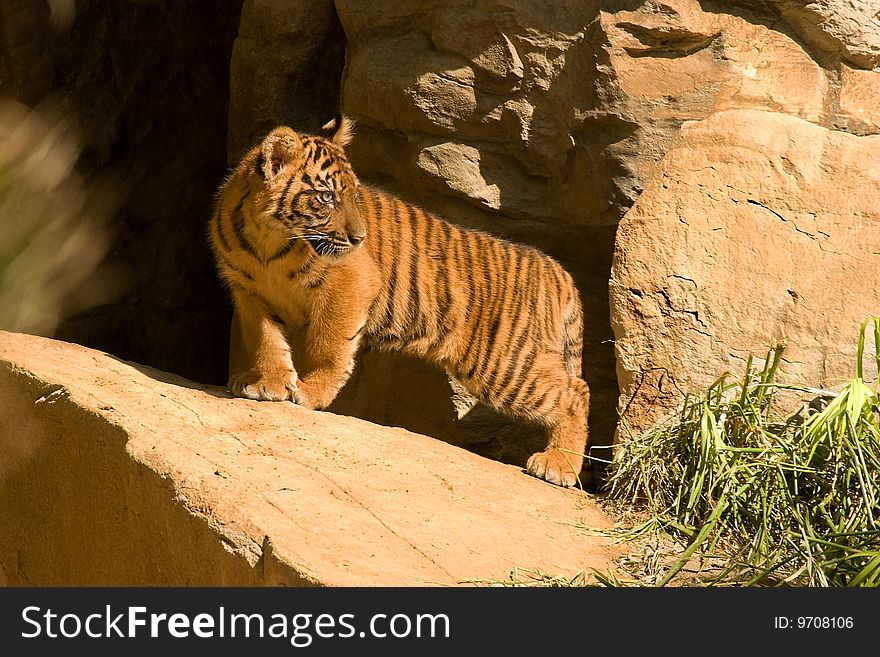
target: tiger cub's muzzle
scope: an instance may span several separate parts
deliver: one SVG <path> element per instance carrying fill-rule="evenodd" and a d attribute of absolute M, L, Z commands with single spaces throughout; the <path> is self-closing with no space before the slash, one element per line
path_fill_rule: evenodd
<path fill-rule="evenodd" d="M 365 234 L 348 234 L 332 233 L 322 237 L 310 240 L 311 245 L 319 256 L 335 259 L 343 256 L 359 247 L 363 242 L 366 236 Z"/>

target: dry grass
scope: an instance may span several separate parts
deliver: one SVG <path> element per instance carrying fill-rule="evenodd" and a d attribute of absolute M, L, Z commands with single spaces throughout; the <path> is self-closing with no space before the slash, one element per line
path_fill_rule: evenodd
<path fill-rule="evenodd" d="M 774 380 L 784 347 L 773 347 L 761 369 L 754 368 L 751 358 L 742 379 L 732 382 L 723 376 L 701 395 L 686 398 L 676 415 L 639 438 L 621 445 L 615 454 L 607 495 L 610 504 L 625 504 L 645 515 L 617 532 L 617 537 L 635 542 L 632 554 L 642 555 L 640 563 L 624 563 L 635 583 L 662 586 L 672 583 L 721 585 L 880 586 L 880 404 L 876 382 L 872 388 L 863 380 L 864 341 L 871 340 L 880 348 L 880 318 L 871 318 L 861 327 L 855 376 L 837 392 L 780 384 Z M 793 414 L 781 415 L 776 412 L 775 396 L 795 392 L 805 400 L 801 408 Z M 670 561 L 668 551 L 679 553 Z"/>
<path fill-rule="evenodd" d="M 590 571 L 580 571 L 571 576 L 563 576 L 546 573 L 540 570 L 515 567 L 509 574 L 507 580 L 467 580 L 460 583 L 465 584 L 500 587 L 578 587 L 596 585 L 602 576 Z"/>

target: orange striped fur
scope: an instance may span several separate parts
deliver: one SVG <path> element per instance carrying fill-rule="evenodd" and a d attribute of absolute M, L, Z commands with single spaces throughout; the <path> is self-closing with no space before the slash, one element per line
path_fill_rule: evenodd
<path fill-rule="evenodd" d="M 350 134 L 350 122 L 342 117 L 331 137 L 298 134 L 283 126 L 272 131 L 260 145 L 249 152 L 219 190 L 217 206 L 210 223 L 210 241 L 222 279 L 230 289 L 250 362 L 249 369 L 231 374 L 229 386 L 235 395 L 260 400 L 290 400 L 312 409 L 329 405 L 351 374 L 360 344 L 417 355 L 443 368 L 479 400 L 503 413 L 547 427 L 547 450 L 532 455 L 526 466 L 528 473 L 566 487 L 576 483 L 587 440 L 588 387 L 581 377 L 582 313 L 579 296 L 570 276 L 555 260 L 530 247 L 513 244 L 478 231 L 462 229 L 415 206 L 359 183 L 343 151 Z M 305 332 L 305 362 L 293 364 L 288 338 L 297 331 Z"/>

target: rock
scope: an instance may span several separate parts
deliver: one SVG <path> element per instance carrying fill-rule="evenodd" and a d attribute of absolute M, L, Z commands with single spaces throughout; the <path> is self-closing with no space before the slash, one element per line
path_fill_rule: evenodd
<path fill-rule="evenodd" d="M 712 8 L 694 0 L 667 0 L 661 3 L 644 3 L 636 11 L 600 12 L 597 38 L 605 41 L 597 81 L 605 91 L 607 109 L 638 126 L 629 140 L 634 143 L 621 158 L 634 179 L 629 185 L 637 193 L 656 172 L 655 168 L 684 121 L 700 119 L 720 110 L 738 108 L 758 108 L 790 114 L 816 122 L 824 121 L 826 98 L 831 90 L 826 73 L 778 23 L 773 16 L 758 11 L 732 12 Z"/>
<path fill-rule="evenodd" d="M 572 202 L 571 195 L 579 174 L 564 170 L 575 153 L 571 131 L 583 121 L 578 115 L 591 107 L 589 45 L 584 42 L 585 27 L 596 13 L 590 2 L 549 9 L 535 1 L 499 4 L 484 0 L 468 3 L 402 2 L 379 13 L 365 12 L 357 1 L 341 0 L 336 4 L 349 45 L 349 60 L 342 86 L 343 109 L 361 121 L 352 156 L 365 176 L 399 181 L 417 173 L 417 180 L 401 189 L 418 200 L 431 199 L 433 208 L 459 222 L 482 226 L 512 237 L 519 233 L 553 252 L 553 230 L 542 235 L 497 215 L 496 211 L 549 226 L 564 219 L 582 225 L 604 223 Z M 479 158 L 467 157 L 469 176 L 481 182 L 464 188 L 449 176 L 460 162 L 462 149 L 479 152 Z M 462 213 L 460 204 L 443 203 L 448 195 L 469 201 L 470 212 Z M 492 187 L 495 200 L 487 204 L 485 189 Z"/>
<path fill-rule="evenodd" d="M 823 51 L 832 53 L 859 67 L 870 69 L 880 67 L 880 11 L 875 0 L 818 0 L 810 2 L 791 0 L 770 0 L 778 9 L 782 17 L 809 43 Z"/>
<path fill-rule="evenodd" d="M 302 129 L 315 130 L 335 116 L 338 110 L 339 83 L 345 59 L 345 38 L 334 10 L 332 0 L 314 0 L 292 3 L 282 0 L 246 0 L 242 8 L 239 34 L 234 44 L 230 65 L 229 129 L 227 140 L 229 163 L 233 165 L 270 130 L 280 124 L 291 125 Z"/>
<path fill-rule="evenodd" d="M 859 324 L 876 312 L 880 289 L 880 212 L 875 199 L 880 180 L 880 136 L 859 137 L 827 129 L 798 118 L 757 110 L 733 110 L 716 113 L 704 121 L 686 124 L 662 162 L 661 170 L 619 224 L 610 291 L 620 387 L 621 437 L 637 434 L 669 413 L 685 392 L 706 386 L 726 371 L 741 375 L 748 355 L 763 356 L 771 343 L 787 341 L 780 378 L 814 386 L 832 386 L 853 376 Z"/>
<path fill-rule="evenodd" d="M 515 468 L 490 461 L 430 438 L 328 413 L 313 412 L 288 403 L 261 403 L 231 398 L 223 391 L 74 345 L 27 335 L 0 332 L 0 571 L 9 585 L 442 585 L 478 580 L 506 580 L 515 567 L 572 575 L 587 567 L 607 571 L 619 548 L 572 525 L 610 526 L 589 495 L 548 485 Z"/>
<path fill-rule="evenodd" d="M 843 65 L 841 71 L 839 104 L 842 117 L 842 124 L 857 134 L 880 134 L 880 70 L 869 71 L 856 69 Z"/>
<path fill-rule="evenodd" d="M 461 12 L 433 14 L 433 23 L 430 29 L 433 45 L 439 50 L 462 56 L 471 64 L 476 78 L 480 77 L 479 84 L 493 87 L 495 91 L 503 92 L 509 91 L 524 79 L 524 65 L 516 48 L 511 41 L 495 22 L 486 17 L 481 21 L 464 20 Z"/>

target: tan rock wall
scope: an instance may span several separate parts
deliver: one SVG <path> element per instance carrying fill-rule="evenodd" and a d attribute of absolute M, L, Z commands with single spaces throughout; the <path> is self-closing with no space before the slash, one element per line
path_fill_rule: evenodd
<path fill-rule="evenodd" d="M 86 409 L 71 400 L 68 392 L 56 383 L 42 380 L 0 364 L 0 536 L 0 567 L 7 575 L 2 585 L 21 586 L 149 586 L 153 585 L 214 586 L 302 585 L 308 582 L 288 567 L 273 565 L 271 556 L 254 566 L 239 552 L 224 544 L 208 524 L 180 503 L 172 481 L 132 458 L 125 448 L 129 435 L 123 428 L 100 416 L 100 409 Z M 9 334 L 3 334 L 4 346 L 9 347 Z"/>
<path fill-rule="evenodd" d="M 858 134 L 880 134 L 880 67 L 876 70 L 862 70 L 843 65 L 840 70 L 840 92 L 839 101 L 840 113 L 848 119 L 847 123 L 851 132 Z"/>
<path fill-rule="evenodd" d="M 670 413 L 685 392 L 708 385 L 725 371 L 740 375 L 750 354 L 760 358 L 771 344 L 787 342 L 780 370 L 782 380 L 832 387 L 854 376 L 859 325 L 867 316 L 880 314 L 880 285 L 876 274 L 880 260 L 880 209 L 875 198 L 880 183 L 880 136 L 859 137 L 824 128 L 797 118 L 752 109 L 718 112 L 704 121 L 685 125 L 662 162 L 661 170 L 620 223 L 612 273 L 611 292 L 621 397 L 621 437 L 637 434 Z M 876 377 L 876 366 L 868 345 L 866 377 Z"/>
<path fill-rule="evenodd" d="M 841 58 L 861 68 L 871 69 L 880 66 L 880 11 L 875 0 L 816 0 L 807 2 L 792 0 L 770 0 L 778 9 L 783 19 L 797 31 L 809 44 L 830 55 Z"/>

